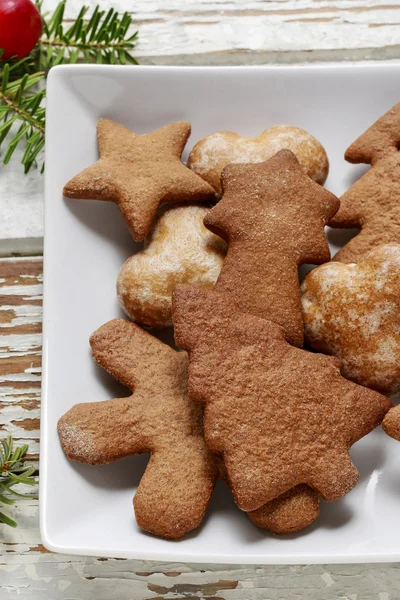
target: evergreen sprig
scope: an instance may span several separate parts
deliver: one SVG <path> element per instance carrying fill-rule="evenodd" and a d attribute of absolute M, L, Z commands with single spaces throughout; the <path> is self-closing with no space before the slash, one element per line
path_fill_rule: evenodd
<path fill-rule="evenodd" d="M 78 16 L 70 26 L 66 27 L 63 22 L 66 4 L 66 0 L 62 0 L 52 15 L 43 15 L 43 34 L 36 47 L 27 58 L 15 61 L 2 62 L 0 49 L 0 149 L 7 144 L 3 159 L 5 165 L 9 162 L 16 148 L 21 144 L 25 144 L 25 149 L 21 160 L 26 174 L 35 163 L 45 143 L 45 78 L 51 67 L 61 64 L 89 63 L 104 64 L 138 64 L 131 53 L 136 44 L 138 33 L 128 34 L 132 19 L 128 13 L 120 14 L 113 9 L 102 11 L 97 5 L 90 17 L 86 19 L 89 8 L 83 5 Z M 42 0 L 38 0 L 37 5 L 41 13 Z"/>
<path fill-rule="evenodd" d="M 129 14 L 125 13 L 121 16 L 112 8 L 107 11 L 101 11 L 97 5 L 90 18 L 86 21 L 86 16 L 89 9 L 85 6 L 82 7 L 76 19 L 69 28 L 64 28 L 63 23 L 66 1 L 62 0 L 51 17 L 43 20 L 43 35 L 36 49 L 37 69 L 47 71 L 53 66 L 63 63 L 73 64 L 81 61 L 86 63 L 111 64 L 122 63 L 138 64 L 130 53 L 136 44 L 138 33 L 127 35 L 132 21 Z M 40 11 L 43 2 L 39 2 L 38 7 Z"/>
<path fill-rule="evenodd" d="M 14 504 L 15 500 L 9 496 L 24 498 L 31 498 L 34 496 L 21 494 L 12 489 L 16 484 L 35 485 L 36 481 L 32 476 L 35 472 L 35 468 L 28 465 L 23 461 L 29 447 L 26 444 L 20 447 L 13 449 L 13 441 L 10 435 L 5 439 L 0 441 L 0 503 L 10 505 Z M 13 527 L 17 526 L 16 522 L 2 512 L 0 512 L 0 522 Z"/>

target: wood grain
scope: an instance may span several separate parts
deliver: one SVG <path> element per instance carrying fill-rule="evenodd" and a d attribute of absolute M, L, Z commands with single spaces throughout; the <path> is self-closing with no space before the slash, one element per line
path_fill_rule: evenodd
<path fill-rule="evenodd" d="M 17 530 L 0 525 L 0 599 L 61 600 L 170 600 L 199 599 L 219 600 L 397 600 L 400 596 L 400 581 L 398 565 L 271 566 L 265 567 L 152 563 L 139 561 L 56 555 L 49 552 L 42 546 L 38 525 L 38 499 L 19 500 L 8 512 L 19 524 Z M 39 453 L 39 422 L 41 355 L 41 308 L 42 260 L 38 259 L 0 259 L 0 325 L 1 331 L 0 390 L 0 438 L 11 432 L 20 443 L 28 442 L 31 450 L 30 457 L 36 467 Z M 26 492 L 32 493 L 32 489 L 27 487 Z"/>

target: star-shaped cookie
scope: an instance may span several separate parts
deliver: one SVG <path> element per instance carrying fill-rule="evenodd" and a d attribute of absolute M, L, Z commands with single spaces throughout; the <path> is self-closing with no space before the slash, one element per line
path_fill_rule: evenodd
<path fill-rule="evenodd" d="M 138 135 L 119 124 L 107 119 L 99 119 L 97 126 L 97 134 L 100 157 L 98 161 L 71 179 L 65 186 L 63 192 L 66 197 L 78 199 L 92 199 L 112 201 L 117 203 L 130 230 L 134 239 L 139 242 L 145 239 L 149 231 L 159 205 L 164 202 L 203 201 L 213 199 L 215 192 L 211 186 L 182 164 L 180 158 L 192 128 L 188 122 L 176 122 L 144 135 Z"/>
<path fill-rule="evenodd" d="M 359 475 L 349 456 L 350 446 L 377 426 L 391 406 L 391 402 L 379 393 L 349 381 L 341 376 L 339 359 L 306 351 L 287 344 L 283 329 L 272 322 L 241 312 L 229 295 L 181 285 L 174 289 L 173 316 L 177 345 L 189 352 L 189 378 L 188 389 L 190 397 L 205 404 L 204 429 L 207 446 L 214 452 L 223 454 L 228 479 L 239 508 L 250 512 L 297 485 L 304 483 L 315 489 L 322 498 L 329 501 L 340 498 L 356 485 Z"/>

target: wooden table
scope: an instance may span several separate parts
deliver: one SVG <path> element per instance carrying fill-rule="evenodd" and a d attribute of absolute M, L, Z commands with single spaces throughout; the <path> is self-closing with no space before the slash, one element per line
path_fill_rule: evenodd
<path fill-rule="evenodd" d="M 262 567 L 142 563 L 138 561 L 61 556 L 47 552 L 41 543 L 38 527 L 38 500 L 21 500 L 9 511 L 19 524 L 17 530 L 0 526 L 0 600 L 19 597 L 37 600 L 119 600 L 204 598 L 281 600 L 398 600 L 400 596 L 400 572 L 396 564 L 367 565 Z M 134 20 L 141 33 L 137 54 L 143 63 L 172 64 L 242 64 L 395 58 L 400 57 L 400 2 L 393 0 L 254 0 L 248 3 L 238 0 L 174 0 L 164 4 L 161 0 L 134 0 Z M 40 256 L 32 257 L 31 253 L 40 254 L 42 241 L 42 200 L 43 180 L 36 170 L 24 179 L 17 160 L 6 168 L 0 167 L 0 253 L 8 257 L 21 252 L 27 256 L 0 259 L 0 352 L 0 437 L 10 432 L 18 442 L 29 442 L 30 460 L 37 464 L 39 456 L 42 262 Z M 81 4 L 80 0 L 69 0 L 67 17 L 75 14 Z M 124 0 L 114 0 L 113 5 L 123 9 L 129 5 Z M 53 8 L 56 0 L 47 0 L 46 7 Z"/>

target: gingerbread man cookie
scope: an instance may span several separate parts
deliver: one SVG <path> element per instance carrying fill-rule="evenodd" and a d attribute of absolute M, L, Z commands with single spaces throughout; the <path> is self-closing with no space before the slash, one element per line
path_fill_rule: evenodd
<path fill-rule="evenodd" d="M 181 163 L 180 158 L 192 128 L 188 122 L 173 123 L 146 135 L 139 135 L 112 121 L 100 118 L 97 125 L 97 135 L 100 154 L 99 160 L 74 177 L 65 185 L 63 193 L 69 198 L 106 200 L 116 202 L 135 240 L 143 241 L 147 236 L 160 204 L 165 202 L 200 201 L 212 200 L 214 196 L 213 188 Z"/>
<path fill-rule="evenodd" d="M 400 244 L 390 244 L 376 247 L 361 258 L 357 264 L 345 264 L 333 262 L 319 266 L 307 275 L 302 285 L 302 304 L 306 340 L 313 349 L 335 355 L 341 359 L 341 369 L 344 376 L 358 383 L 388 394 L 400 391 Z"/>
<path fill-rule="evenodd" d="M 124 385 L 134 391 L 133 396 L 105 401 L 75 405 L 59 420 L 58 430 L 63 450 L 70 459 L 90 464 L 104 464 L 135 453 L 150 452 L 150 460 L 134 498 L 135 515 L 139 526 L 149 532 L 167 538 L 179 538 L 199 525 L 204 515 L 218 474 L 216 459 L 207 449 L 203 435 L 203 408 L 190 400 L 187 391 L 187 371 L 188 361 L 186 353 L 177 352 L 133 323 L 118 318 L 100 327 L 91 337 L 93 357 L 102 367 Z"/>
<path fill-rule="evenodd" d="M 303 345 L 303 324 L 301 310 L 298 265 L 305 263 L 317 264 L 330 260 L 330 254 L 323 227 L 339 207 L 339 199 L 307 177 L 292 151 L 282 150 L 266 162 L 253 165 L 229 165 L 223 170 L 222 178 L 224 193 L 222 200 L 205 216 L 204 223 L 207 228 L 228 242 L 228 252 L 216 285 L 216 291 L 229 293 L 243 310 L 257 316 L 267 318 L 284 327 L 289 342 L 298 346 Z"/>
<path fill-rule="evenodd" d="M 394 242 L 400 243 L 400 205 L 398 201 L 400 194 L 400 154 L 398 150 L 400 142 L 400 104 L 397 104 L 375 123 L 348 148 L 345 154 L 346 160 L 352 163 L 365 163 L 373 165 L 340 199 L 340 209 L 330 221 L 330 226 L 337 228 L 361 228 L 361 232 L 357 235 L 336 254 L 334 260 L 346 263 L 358 262 L 366 252 L 378 245 Z"/>
<path fill-rule="evenodd" d="M 211 451 L 223 454 L 227 474 L 238 507 L 246 511 L 252 511 L 297 485 L 306 483 L 326 500 L 339 499 L 358 483 L 358 473 L 349 456 L 350 446 L 377 426 L 391 406 L 390 401 L 379 393 L 344 379 L 340 374 L 338 359 L 305 351 L 287 344 L 283 329 L 272 322 L 241 312 L 229 295 L 197 289 L 193 286 L 177 286 L 173 299 L 173 315 L 177 345 L 189 352 L 189 394 L 195 400 L 205 403 L 204 430 L 207 444 Z"/>

